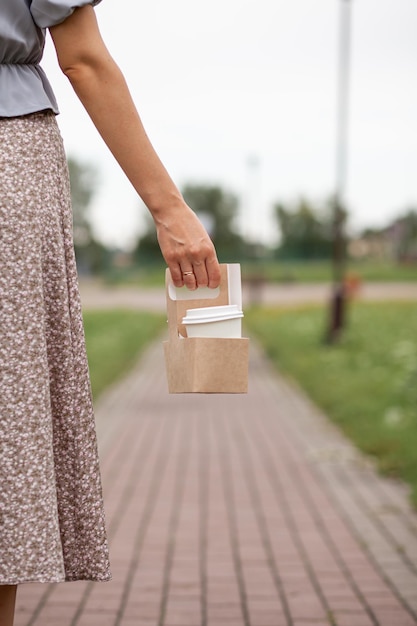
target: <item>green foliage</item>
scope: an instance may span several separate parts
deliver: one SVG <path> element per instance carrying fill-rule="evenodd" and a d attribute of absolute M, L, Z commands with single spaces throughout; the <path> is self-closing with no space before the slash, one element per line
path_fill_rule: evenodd
<path fill-rule="evenodd" d="M 108 311 L 89 311 L 84 312 L 84 321 L 87 350 L 93 394 L 95 400 L 103 390 L 119 378 L 131 368 L 143 348 L 160 333 L 166 324 L 166 316 L 143 312 L 114 310 Z"/>
<path fill-rule="evenodd" d="M 91 163 L 82 163 L 73 157 L 68 157 L 67 161 L 69 172 L 71 188 L 71 196 L 73 212 L 74 226 L 86 226 L 89 231 L 88 218 L 88 208 L 93 197 L 97 186 L 97 170 Z"/>
<path fill-rule="evenodd" d="M 260 309 L 247 312 L 245 319 L 251 331 L 258 336 L 274 363 L 284 372 L 295 378 L 311 397 L 344 431 L 364 452 L 375 457 L 381 471 L 409 482 L 413 490 L 413 501 L 417 506 L 417 342 L 417 307 L 415 303 L 358 303 L 351 306 L 349 324 L 341 342 L 335 346 L 326 346 L 323 342 L 327 313 L 320 308 L 308 307 L 294 310 Z"/>
<path fill-rule="evenodd" d="M 145 288 L 164 288 L 165 280 L 165 274 L 166 264 L 161 255 L 157 261 L 142 261 L 138 264 L 127 268 L 111 268 L 104 274 L 103 279 L 106 285 L 120 285 Z"/>
<path fill-rule="evenodd" d="M 78 270 L 81 274 L 96 274 L 101 272 L 107 264 L 108 256 L 108 252 L 104 246 L 94 238 L 91 226 L 89 215 L 89 207 L 97 187 L 97 171 L 95 167 L 90 164 L 82 163 L 74 158 L 69 156 L 68 162 L 71 190 L 71 196 L 73 216 L 74 244 Z"/>
<path fill-rule="evenodd" d="M 196 185 L 187 185 L 183 190 L 183 194 L 186 201 L 193 209 L 206 227 L 215 245 L 219 258 L 224 261 L 229 260 L 233 260 L 242 252 L 242 240 L 235 230 L 234 221 L 236 217 L 238 208 L 238 201 L 235 195 L 218 186 Z"/>
<path fill-rule="evenodd" d="M 336 219 L 342 231 L 346 220 L 346 213 L 335 205 L 334 199 L 322 207 L 316 206 L 305 198 L 301 198 L 295 205 L 286 207 L 279 203 L 275 205 L 274 210 L 281 236 L 281 241 L 277 251 L 278 257 L 282 259 L 310 259 L 315 260 L 332 258 L 334 236 Z"/>
<path fill-rule="evenodd" d="M 147 213 L 146 218 L 146 225 L 144 234 L 139 238 L 133 252 L 133 258 L 136 265 L 149 264 L 160 264 L 161 266 L 165 263 L 161 253 L 157 238 L 156 230 L 154 222 L 151 216 Z"/>

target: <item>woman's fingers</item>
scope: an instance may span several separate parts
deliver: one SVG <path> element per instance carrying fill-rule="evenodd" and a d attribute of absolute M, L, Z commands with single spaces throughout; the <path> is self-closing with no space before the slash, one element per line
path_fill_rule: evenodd
<path fill-rule="evenodd" d="M 186 287 L 191 290 L 194 290 L 199 286 L 195 275 L 193 269 L 186 269 L 188 270 L 183 270 L 182 273 L 183 281 Z"/>
<path fill-rule="evenodd" d="M 192 290 L 201 287 L 206 287 L 215 288 L 219 286 L 220 282 L 220 267 L 214 251 L 211 256 L 207 257 L 204 262 L 198 261 L 193 263 L 192 268 L 187 265 L 186 269 L 182 270 L 182 280 L 186 287 Z"/>
<path fill-rule="evenodd" d="M 180 267 L 179 263 L 175 262 L 169 263 L 168 261 L 168 266 L 170 271 L 173 283 L 176 287 L 182 287 L 184 284 L 181 267 Z"/>
<path fill-rule="evenodd" d="M 190 264 L 184 266 L 183 270 L 180 265 L 176 264 L 173 268 L 170 269 L 173 282 L 176 287 L 181 287 L 185 285 L 189 290 L 194 290 L 198 287 L 207 287 L 208 283 L 207 272 L 203 263 L 199 262 L 194 265 L 194 267 Z"/>
<path fill-rule="evenodd" d="M 209 281 L 207 273 L 206 265 L 204 261 L 198 261 L 193 263 L 193 274 L 195 278 L 196 286 L 201 287 L 207 287 Z"/>
<path fill-rule="evenodd" d="M 170 270 L 173 282 L 176 287 L 181 287 L 185 285 L 188 289 L 193 290 L 199 287 L 204 287 L 217 288 L 220 282 L 220 268 L 217 259 L 215 256 L 210 258 L 203 262 L 199 261 L 192 264 L 183 264 L 184 269 L 177 263 L 170 265 Z"/>
<path fill-rule="evenodd" d="M 205 264 L 208 278 L 208 287 L 215 288 L 219 286 L 221 278 L 220 266 L 215 252 L 212 253 L 214 254 L 207 259 Z"/>
<path fill-rule="evenodd" d="M 191 290 L 195 290 L 199 286 L 203 286 L 198 284 L 194 271 L 190 266 L 185 266 L 188 268 L 183 270 L 179 264 L 180 263 L 171 263 L 169 267 L 173 283 L 177 287 L 183 287 L 184 285 Z M 206 284 L 207 287 L 207 281 Z"/>

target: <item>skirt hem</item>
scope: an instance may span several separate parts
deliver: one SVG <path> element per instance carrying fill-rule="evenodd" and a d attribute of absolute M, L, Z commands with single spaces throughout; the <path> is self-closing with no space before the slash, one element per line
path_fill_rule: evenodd
<path fill-rule="evenodd" d="M 94 582 L 108 582 L 112 580 L 112 576 L 110 574 L 109 576 L 100 578 L 100 577 L 81 576 L 79 577 L 42 577 L 30 579 L 21 579 L 10 581 L 0 581 L 0 586 L 10 586 L 24 584 L 50 584 L 70 582 L 79 582 L 83 581 Z"/>

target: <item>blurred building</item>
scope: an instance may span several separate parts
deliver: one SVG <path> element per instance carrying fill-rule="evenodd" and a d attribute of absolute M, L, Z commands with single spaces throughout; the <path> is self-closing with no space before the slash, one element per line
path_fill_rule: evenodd
<path fill-rule="evenodd" d="M 417 212 L 412 210 L 393 221 L 390 225 L 381 229 L 367 229 L 358 237 L 352 239 L 349 244 L 349 254 L 352 258 L 359 259 L 368 259 L 382 261 L 392 261 L 404 263 L 417 263 Z"/>

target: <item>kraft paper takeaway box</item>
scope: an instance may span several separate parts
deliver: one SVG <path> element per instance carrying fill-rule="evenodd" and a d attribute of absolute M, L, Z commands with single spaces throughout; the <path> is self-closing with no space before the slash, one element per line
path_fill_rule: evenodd
<path fill-rule="evenodd" d="M 249 338 L 187 337 L 185 328 L 181 322 L 188 309 L 234 304 L 242 308 L 240 264 L 221 264 L 221 283 L 218 289 L 200 288 L 192 292 L 185 287 L 177 288 L 172 283 L 170 272 L 166 269 L 166 291 L 169 338 L 164 344 L 165 359 L 169 393 L 247 393 L 248 379 Z"/>

